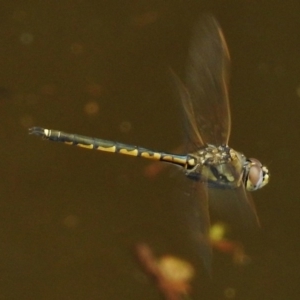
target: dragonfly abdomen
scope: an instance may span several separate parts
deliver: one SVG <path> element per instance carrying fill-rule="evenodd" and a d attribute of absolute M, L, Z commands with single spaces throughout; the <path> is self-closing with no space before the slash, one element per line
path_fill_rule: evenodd
<path fill-rule="evenodd" d="M 46 129 L 38 127 L 34 127 L 29 130 L 31 134 L 33 134 L 41 136 L 45 139 L 57 142 L 62 142 L 68 145 L 73 145 L 84 148 L 97 150 L 106 152 L 117 153 L 128 155 L 136 157 L 141 157 L 153 160 L 161 161 L 170 163 L 175 164 L 181 166 L 185 168 L 190 164 L 195 164 L 195 160 L 188 155 L 179 155 L 156 151 L 150 150 L 142 147 L 115 142 L 81 135 L 66 133 L 58 130 Z"/>

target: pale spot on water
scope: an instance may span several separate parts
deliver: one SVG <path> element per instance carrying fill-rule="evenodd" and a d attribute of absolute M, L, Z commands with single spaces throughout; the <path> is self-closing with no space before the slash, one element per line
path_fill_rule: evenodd
<path fill-rule="evenodd" d="M 300 84 L 296 89 L 296 93 L 299 98 L 300 98 Z"/>
<path fill-rule="evenodd" d="M 19 38 L 21 43 L 25 45 L 28 45 L 32 43 L 34 39 L 34 38 L 33 34 L 29 33 L 23 33 L 19 36 L 21 37 Z"/>
<path fill-rule="evenodd" d="M 234 299 L 236 296 L 236 292 L 234 288 L 231 288 L 229 287 L 224 290 L 224 294 L 225 298 L 230 299 Z"/>
<path fill-rule="evenodd" d="M 79 220 L 77 216 L 75 215 L 70 215 L 66 216 L 63 220 L 63 225 L 68 228 L 74 228 L 78 226 L 79 222 Z"/>
<path fill-rule="evenodd" d="M 84 107 L 84 112 L 88 115 L 94 115 L 98 114 L 99 110 L 99 104 L 95 101 L 91 101 L 87 103 L 86 103 Z"/>
<path fill-rule="evenodd" d="M 195 271 L 191 264 L 186 261 L 176 257 L 174 256 L 169 255 L 161 257 L 158 261 L 158 266 L 165 278 L 173 282 L 175 282 L 188 281 L 192 279 L 195 273 Z"/>
<path fill-rule="evenodd" d="M 70 49 L 71 47 L 71 52 L 76 55 L 79 55 L 83 53 L 84 49 L 83 45 L 79 43 L 72 43 Z"/>
<path fill-rule="evenodd" d="M 226 229 L 224 224 L 220 223 L 216 223 L 212 225 L 209 232 L 210 239 L 213 241 L 219 241 L 223 239 L 225 235 Z"/>
<path fill-rule="evenodd" d="M 131 129 L 132 127 L 131 123 L 127 121 L 123 121 L 122 123 L 121 121 L 120 127 L 120 131 L 124 133 L 128 133 Z"/>

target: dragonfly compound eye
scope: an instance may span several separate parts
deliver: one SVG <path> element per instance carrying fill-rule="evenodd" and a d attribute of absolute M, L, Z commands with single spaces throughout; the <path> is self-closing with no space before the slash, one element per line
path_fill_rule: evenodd
<path fill-rule="evenodd" d="M 256 159 L 252 158 L 247 162 L 249 163 L 248 168 L 248 175 L 245 183 L 246 185 L 246 189 L 249 191 L 253 191 L 258 189 L 264 186 L 268 183 L 269 179 L 269 173 L 267 168 L 260 163 L 261 162 Z"/>

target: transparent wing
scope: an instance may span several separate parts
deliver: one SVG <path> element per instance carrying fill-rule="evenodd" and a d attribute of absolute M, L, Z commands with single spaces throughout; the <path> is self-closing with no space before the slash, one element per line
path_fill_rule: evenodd
<path fill-rule="evenodd" d="M 242 185 L 236 189 L 209 189 L 209 204 L 211 213 L 214 218 L 218 219 L 230 224 L 235 227 L 238 228 L 244 227 L 244 229 L 255 229 L 260 226 L 254 203 L 252 197 L 249 193 L 245 191 L 244 185 Z"/>
<path fill-rule="evenodd" d="M 185 247 L 191 246 L 190 250 L 195 253 L 196 258 L 200 256 L 206 269 L 210 272 L 212 259 L 211 246 L 209 239 L 209 235 L 210 221 L 208 205 L 208 198 L 206 186 L 199 181 L 195 181 L 188 178 L 182 172 L 176 176 L 177 183 L 176 181 L 175 198 L 179 199 L 175 202 L 178 219 L 181 228 L 187 241 Z"/>
<path fill-rule="evenodd" d="M 186 80 L 184 86 L 181 82 L 180 93 L 186 117 L 187 131 L 192 149 L 197 150 L 202 145 L 207 143 L 215 145 L 228 144 L 231 127 L 231 122 L 230 109 L 228 95 L 228 90 L 230 59 L 226 43 L 221 28 L 215 19 L 209 15 L 204 15 L 195 26 L 189 51 L 188 61 L 186 71 Z M 246 192 L 243 183 L 240 187 L 234 190 L 214 189 L 209 189 L 209 202 L 212 209 L 226 216 L 234 222 L 239 220 L 239 224 L 245 224 L 245 226 L 256 227 L 259 223 L 251 196 Z M 226 171 L 232 175 L 236 181 L 240 178 L 242 170 L 242 166 L 228 165 Z"/>
<path fill-rule="evenodd" d="M 205 14 L 196 25 L 192 37 L 192 41 L 190 45 L 187 65 L 185 86 L 181 85 L 179 88 L 186 118 L 188 136 L 195 149 L 199 149 L 199 147 L 206 143 L 217 145 L 228 144 L 231 126 L 231 121 L 227 87 L 229 79 L 229 69 L 230 61 L 229 54 L 225 40 L 219 25 L 213 17 Z"/>

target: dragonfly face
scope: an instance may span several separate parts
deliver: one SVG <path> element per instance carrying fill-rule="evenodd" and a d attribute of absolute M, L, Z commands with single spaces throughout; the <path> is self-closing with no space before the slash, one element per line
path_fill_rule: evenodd
<path fill-rule="evenodd" d="M 263 166 L 260 161 L 254 158 L 251 158 L 246 161 L 244 168 L 243 182 L 244 181 L 246 189 L 249 191 L 253 191 L 263 187 L 268 183 L 269 179 L 269 172 L 267 168 L 268 167 Z"/>

